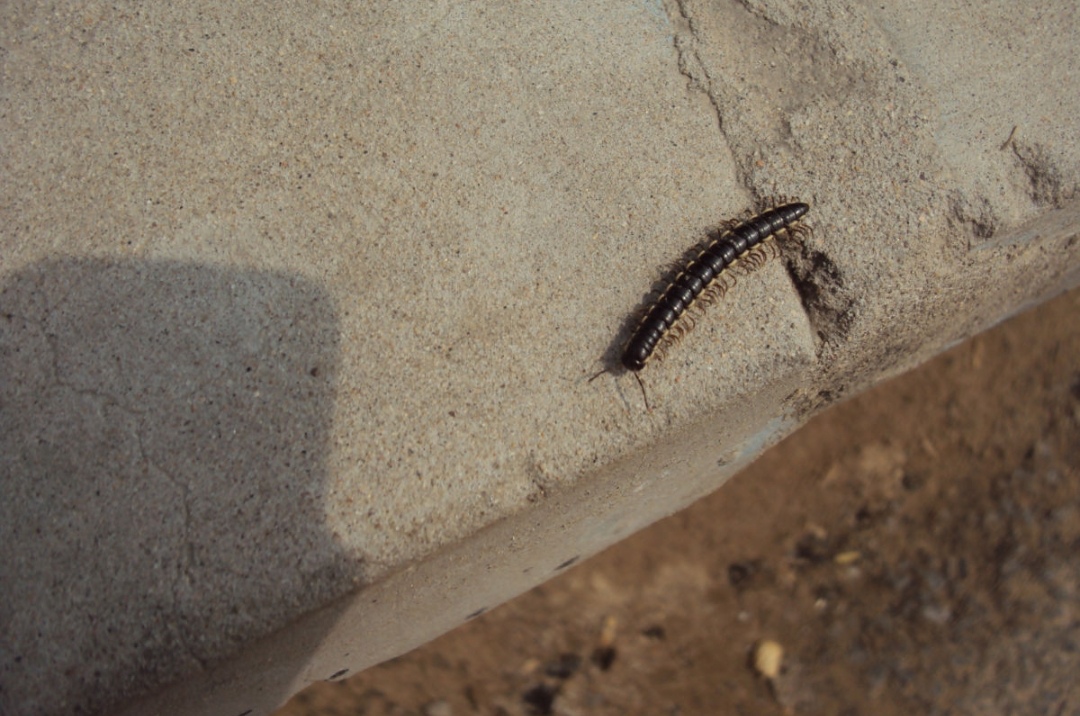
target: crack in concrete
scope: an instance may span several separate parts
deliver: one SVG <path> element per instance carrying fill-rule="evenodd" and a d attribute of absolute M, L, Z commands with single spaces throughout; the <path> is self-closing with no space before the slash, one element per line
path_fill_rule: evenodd
<path fill-rule="evenodd" d="M 182 613 L 181 579 L 193 583 L 192 567 L 194 559 L 191 537 L 190 487 L 163 469 L 149 457 L 143 439 L 143 422 L 145 414 L 126 405 L 118 398 L 110 393 L 92 388 L 81 387 L 64 378 L 57 335 L 42 330 L 51 355 L 50 365 L 52 372 L 51 379 L 55 385 L 76 395 L 88 398 L 100 404 L 100 408 L 111 408 L 126 414 L 132 421 L 131 435 L 134 439 L 138 460 L 145 476 L 149 476 L 153 472 L 161 476 L 178 491 L 181 497 L 182 521 L 180 544 L 184 547 L 178 561 L 176 574 L 169 588 L 172 603 L 171 610 L 174 617 Z M 182 631 L 171 625 L 175 643 L 196 663 L 203 669 L 207 669 L 207 661 L 196 653 Z"/>
<path fill-rule="evenodd" d="M 190 487 L 184 482 L 178 479 L 162 468 L 148 456 L 143 441 L 141 424 L 133 432 L 141 461 L 147 474 L 152 471 L 158 474 L 174 487 L 181 494 L 182 524 L 180 543 L 182 549 L 178 561 L 176 574 L 170 586 L 172 616 L 177 618 L 182 612 L 183 598 L 181 594 L 181 585 L 185 579 L 189 585 L 195 581 L 192 569 L 194 561 L 194 547 L 191 538 L 191 522 Z M 183 630 L 176 629 L 173 623 L 169 627 L 174 636 L 174 640 L 189 658 L 203 669 L 208 668 L 208 662 L 195 651 L 193 645 L 185 638 Z"/>
<path fill-rule="evenodd" d="M 714 94 L 712 78 L 701 60 L 697 47 L 699 39 L 695 21 L 687 7 L 687 0 L 674 0 L 677 16 L 669 9 L 668 14 L 675 31 L 673 37 L 679 72 L 688 79 L 690 89 L 703 92 L 712 106 L 720 132 L 724 136 L 723 117 L 719 103 Z"/>
<path fill-rule="evenodd" d="M 193 566 L 194 562 L 193 544 L 191 538 L 191 505 L 190 486 L 163 469 L 151 459 L 147 452 L 143 434 L 146 414 L 127 405 L 115 395 L 99 389 L 80 386 L 65 377 L 66 372 L 63 368 L 58 336 L 41 326 L 44 343 L 50 352 L 50 359 L 47 363 L 52 373 L 47 378 L 54 386 L 78 396 L 88 398 L 99 406 L 99 410 L 110 409 L 118 411 L 131 419 L 130 435 L 134 440 L 137 452 L 136 459 L 141 466 L 143 475 L 148 477 L 153 473 L 159 475 L 177 490 L 181 498 L 182 524 L 180 539 L 182 550 L 176 565 L 176 571 L 169 587 L 171 601 L 168 628 L 172 635 L 171 641 L 193 662 L 205 671 L 209 667 L 207 659 L 199 655 L 182 628 L 177 627 L 176 621 L 183 613 L 181 587 L 184 579 L 190 584 L 194 582 Z"/>
<path fill-rule="evenodd" d="M 800 299 L 803 310 L 818 343 L 818 359 L 829 346 L 844 341 L 854 322 L 854 300 L 845 294 L 843 278 L 838 266 L 824 253 L 799 241 L 797 252 L 785 251 L 785 268 Z M 698 25 L 689 6 L 691 0 L 674 0 L 677 16 L 672 11 L 672 24 L 676 28 L 674 44 L 678 57 L 679 72 L 689 79 L 690 88 L 704 92 L 712 107 L 724 142 L 730 147 L 731 142 L 724 128 L 723 115 L 714 80 L 706 68 L 698 49 L 700 33 Z M 761 202 L 765 199 L 756 192 L 741 162 L 736 159 L 735 168 L 740 183 Z M 741 3 L 748 12 L 759 14 L 755 9 Z"/>
<path fill-rule="evenodd" d="M 52 379 L 55 385 L 82 397 L 86 397 L 100 402 L 103 407 L 113 407 L 131 416 L 142 417 L 141 412 L 127 405 L 117 397 L 105 391 L 80 386 L 64 378 L 65 372 L 61 366 L 60 349 L 58 345 L 59 336 L 49 332 L 46 326 L 41 325 L 42 332 L 51 354 Z"/>
<path fill-rule="evenodd" d="M 800 244 L 800 250 L 794 255 L 786 252 L 785 266 L 794 287 L 800 298 L 803 310 L 819 344 L 817 353 L 819 358 L 826 346 L 842 341 L 852 327 L 854 307 L 852 299 L 844 295 L 844 283 L 838 267 L 825 253 Z M 712 78 L 705 66 L 698 51 L 699 29 L 689 7 L 689 0 L 673 0 L 675 10 L 668 11 L 674 29 L 674 45 L 677 55 L 679 72 L 688 79 L 690 88 L 704 93 L 712 106 L 720 133 L 726 145 L 732 145 L 724 129 L 723 115 Z M 752 194 L 756 193 L 736 160 L 736 169 L 740 183 Z"/>

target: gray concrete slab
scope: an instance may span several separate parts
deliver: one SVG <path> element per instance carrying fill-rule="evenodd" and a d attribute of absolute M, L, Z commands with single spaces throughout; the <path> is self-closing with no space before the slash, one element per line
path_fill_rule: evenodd
<path fill-rule="evenodd" d="M 11 713 L 114 712 L 141 695 L 124 713 L 265 713 L 304 684 L 363 668 L 415 646 L 707 493 L 822 407 L 910 366 L 1019 309 L 1078 282 L 1077 11 L 1048 0 L 1019 12 L 995 2 L 976 11 L 952 2 L 906 10 L 835 0 L 808 8 L 785 2 L 684 3 L 542 3 L 503 8 L 452 3 L 373 7 L 341 3 L 154 6 L 5 4 L 0 10 L 0 522 L 6 534 L 0 546 L 0 700 Z M 652 412 L 628 374 L 587 378 L 608 363 L 661 268 L 723 220 L 777 193 L 809 200 L 814 235 L 736 285 L 663 362 L 644 370 Z"/>

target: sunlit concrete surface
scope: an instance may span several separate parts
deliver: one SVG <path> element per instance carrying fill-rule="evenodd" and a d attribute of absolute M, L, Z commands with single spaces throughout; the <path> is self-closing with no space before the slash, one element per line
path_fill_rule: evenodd
<path fill-rule="evenodd" d="M 708 493 L 819 409 L 912 366 L 1004 317 L 1075 285 L 1080 277 L 1077 10 L 1067 3 L 922 3 L 900 10 L 856 2 L 552 2 L 515 4 L 212 3 L 0 5 L 0 369 L 0 708 L 4 713 L 265 714 L 312 680 L 337 678 L 408 650 Z M 641 372 L 651 412 L 633 375 L 606 373 L 664 268 L 719 224 L 778 194 L 808 201 L 813 234 L 739 281 L 665 357 Z"/>

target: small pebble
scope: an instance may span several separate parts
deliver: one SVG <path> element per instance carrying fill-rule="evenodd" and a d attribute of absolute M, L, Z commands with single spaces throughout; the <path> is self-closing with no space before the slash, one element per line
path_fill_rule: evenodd
<path fill-rule="evenodd" d="M 453 716 L 453 709 L 451 704 L 445 700 L 439 700 L 428 703 L 423 707 L 422 712 L 424 716 Z"/>
<path fill-rule="evenodd" d="M 756 647 L 753 663 L 758 673 L 770 680 L 774 679 L 779 675 L 783 658 L 783 647 L 777 642 L 770 640 L 762 640 Z"/>
<path fill-rule="evenodd" d="M 861 559 L 861 553 L 858 551 L 845 551 L 834 556 L 834 561 L 837 565 L 844 566 L 852 564 Z"/>

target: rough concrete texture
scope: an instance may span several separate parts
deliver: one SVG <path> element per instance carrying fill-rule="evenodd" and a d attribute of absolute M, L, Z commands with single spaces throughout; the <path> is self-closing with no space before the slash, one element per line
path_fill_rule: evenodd
<path fill-rule="evenodd" d="M 933 3 L 902 11 L 854 2 L 548 2 L 498 9 L 484 4 L 210 3 L 201 0 L 176 6 L 10 3 L 0 5 L 0 479 L 2 486 L 0 705 L 11 713 L 95 713 L 149 694 L 125 713 L 263 714 L 303 685 L 395 656 L 704 495 L 821 407 L 915 364 L 1022 307 L 1077 283 L 1080 156 L 1076 9 L 1065 3 Z M 624 373 L 587 378 L 608 363 L 661 268 L 721 221 L 776 193 L 809 200 L 814 237 L 742 280 L 669 356 L 643 373 L 654 411 L 645 411 L 637 383 Z"/>
<path fill-rule="evenodd" d="M 564 715 L 791 716 L 940 716 L 966 714 L 1076 714 L 1080 709 L 1080 618 L 1080 559 L 1080 290 L 1073 290 L 963 343 L 913 370 L 822 412 L 713 493 L 511 601 L 408 653 L 345 679 L 312 684 L 273 716 L 560 716 Z"/>

